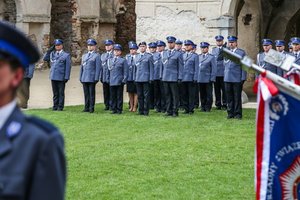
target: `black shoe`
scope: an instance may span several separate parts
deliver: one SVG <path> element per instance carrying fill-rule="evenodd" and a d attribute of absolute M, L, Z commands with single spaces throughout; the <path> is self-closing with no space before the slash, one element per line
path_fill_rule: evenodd
<path fill-rule="evenodd" d="M 242 116 L 241 115 L 237 115 L 233 117 L 236 119 L 241 120 L 242 118 Z"/>
<path fill-rule="evenodd" d="M 138 115 L 144 115 L 144 113 L 142 112 L 138 112 Z"/>
<path fill-rule="evenodd" d="M 156 112 L 159 113 L 162 111 L 160 109 L 156 109 Z"/>
<path fill-rule="evenodd" d="M 122 111 L 117 111 L 116 114 L 122 114 Z"/>
<path fill-rule="evenodd" d="M 189 114 L 190 112 L 186 110 L 182 113 L 185 114 Z"/>
<path fill-rule="evenodd" d="M 109 107 L 105 107 L 104 110 L 107 111 L 109 110 Z"/>
<path fill-rule="evenodd" d="M 89 110 L 85 109 L 83 110 L 81 111 L 83 112 L 89 112 Z"/>
<path fill-rule="evenodd" d="M 111 114 L 117 114 L 117 111 L 112 111 Z"/>
<path fill-rule="evenodd" d="M 172 116 L 172 113 L 166 113 L 165 116 Z"/>
<path fill-rule="evenodd" d="M 89 113 L 94 113 L 94 110 L 89 110 Z"/>
<path fill-rule="evenodd" d="M 178 117 L 178 113 L 174 113 L 173 112 L 172 117 Z"/>
<path fill-rule="evenodd" d="M 227 106 L 223 105 L 222 108 L 223 110 L 227 110 Z"/>
<path fill-rule="evenodd" d="M 161 113 L 166 113 L 166 110 L 161 110 Z"/>
<path fill-rule="evenodd" d="M 228 114 L 227 119 L 233 119 L 235 117 L 233 115 L 229 115 Z"/>
<path fill-rule="evenodd" d="M 205 109 L 205 112 L 211 112 L 211 109 Z"/>
<path fill-rule="evenodd" d="M 207 111 L 203 108 L 201 108 L 200 112 L 205 112 Z"/>
<path fill-rule="evenodd" d="M 144 116 L 149 116 L 149 114 L 150 113 L 146 112 L 145 111 Z"/>
<path fill-rule="evenodd" d="M 223 108 L 221 106 L 217 106 L 216 108 L 217 110 L 221 110 Z"/>
<path fill-rule="evenodd" d="M 63 108 L 58 108 L 57 111 L 63 111 Z"/>
<path fill-rule="evenodd" d="M 191 115 L 194 114 L 194 111 L 190 111 L 191 112 L 187 113 Z"/>

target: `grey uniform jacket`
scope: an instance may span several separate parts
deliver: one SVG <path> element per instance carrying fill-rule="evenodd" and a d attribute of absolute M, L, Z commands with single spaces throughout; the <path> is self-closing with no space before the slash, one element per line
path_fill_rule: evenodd
<path fill-rule="evenodd" d="M 217 66 L 215 57 L 211 54 L 208 53 L 207 55 L 201 54 L 199 56 L 199 64 L 196 70 L 195 76 L 194 80 L 195 80 L 199 83 L 204 83 L 215 82 L 216 78 Z"/>
<path fill-rule="evenodd" d="M 127 81 L 134 81 L 134 75 L 135 61 L 135 57 L 138 55 L 132 56 L 134 55 L 127 54 L 125 58 L 127 62 L 128 66 L 128 76 Z"/>
<path fill-rule="evenodd" d="M 271 71 L 271 72 L 280 76 L 283 76 L 283 72 L 280 68 L 273 65 L 264 61 L 265 55 L 265 54 L 266 53 L 262 52 L 257 55 L 257 65 L 269 71 Z"/>
<path fill-rule="evenodd" d="M 225 69 L 224 64 L 224 60 L 223 55 L 219 52 L 221 52 L 221 49 L 218 47 L 214 47 L 212 50 L 212 55 L 214 55 L 216 59 L 217 63 L 217 69 L 216 76 L 219 77 L 224 77 L 224 73 Z"/>
<path fill-rule="evenodd" d="M 68 80 L 70 79 L 71 67 L 71 59 L 70 54 L 63 51 L 57 55 L 56 51 L 52 51 L 48 57 L 47 53 L 43 59 L 49 62 L 50 62 L 50 80 L 59 81 L 63 81 Z"/>
<path fill-rule="evenodd" d="M 97 82 L 100 80 L 101 74 L 101 60 L 100 55 L 96 52 L 92 52 L 94 53 L 90 53 L 90 55 L 87 53 L 82 56 L 82 59 L 80 72 L 79 79 L 80 77 L 80 82 L 85 83 L 89 82 L 90 83 Z"/>
<path fill-rule="evenodd" d="M 134 81 L 137 82 L 148 82 L 153 80 L 153 67 L 154 69 L 153 62 L 153 58 L 151 54 L 149 53 L 145 53 L 144 55 L 140 54 L 138 54 L 135 61 L 134 76 Z"/>
<path fill-rule="evenodd" d="M 160 80 L 160 73 L 162 66 L 162 62 L 161 53 L 157 52 L 156 51 L 153 55 L 153 63 L 154 67 L 153 72 L 153 80 Z"/>
<path fill-rule="evenodd" d="M 101 76 L 100 81 L 103 83 L 108 83 L 110 82 L 109 77 L 108 63 L 109 59 L 113 58 L 114 57 L 113 52 L 108 53 L 108 52 L 101 54 L 101 66 L 102 64 L 101 71 Z"/>
<path fill-rule="evenodd" d="M 126 84 L 128 76 L 128 65 L 126 59 L 125 59 L 121 57 L 116 57 L 109 59 L 108 63 L 109 77 L 109 82 L 110 86 L 118 86 L 122 84 Z"/>
<path fill-rule="evenodd" d="M 195 75 L 197 68 L 198 70 L 199 62 L 199 58 L 198 54 L 194 53 L 187 53 L 187 52 L 183 54 L 183 58 L 184 64 L 182 76 L 182 82 L 192 82 L 197 80 L 194 80 Z"/>
<path fill-rule="evenodd" d="M 0 200 L 63 200 L 64 198 L 66 179 L 66 167 L 64 149 L 64 142 L 62 137 L 58 130 L 49 123 L 33 117 L 27 117 L 16 107 L 11 115 L 0 131 Z"/>
<path fill-rule="evenodd" d="M 234 63 L 234 62 L 227 59 L 224 59 L 225 67 L 224 78 L 224 82 L 229 82 L 236 83 L 241 82 L 246 80 L 247 73 L 243 70 L 242 69 L 241 65 L 239 64 Z M 235 53 L 243 57 L 246 55 L 245 51 L 241 49 L 237 48 L 234 53 Z"/>
<path fill-rule="evenodd" d="M 167 51 L 164 51 L 163 54 L 162 60 L 163 64 L 160 73 L 160 79 L 161 77 L 162 81 L 169 82 L 177 82 L 178 80 L 182 80 L 183 60 L 183 55 L 181 52 L 174 50 L 171 53 L 168 49 Z"/>

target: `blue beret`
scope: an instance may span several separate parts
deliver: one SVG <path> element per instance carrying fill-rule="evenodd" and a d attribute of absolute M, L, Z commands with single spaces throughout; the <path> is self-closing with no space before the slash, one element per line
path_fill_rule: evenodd
<path fill-rule="evenodd" d="M 156 48 L 157 46 L 158 45 L 154 42 L 152 42 L 148 44 L 149 48 Z"/>
<path fill-rule="evenodd" d="M 275 42 L 275 46 L 285 46 L 285 41 L 283 40 L 276 40 Z"/>
<path fill-rule="evenodd" d="M 224 40 L 224 37 L 222 35 L 219 35 L 215 36 L 215 38 L 216 41 L 220 41 Z"/>
<path fill-rule="evenodd" d="M 193 41 L 189 40 L 185 40 L 184 43 L 184 45 L 187 45 L 185 46 L 189 45 L 193 45 L 194 44 Z"/>
<path fill-rule="evenodd" d="M 136 43 L 130 43 L 129 45 L 129 49 L 138 49 L 138 47 Z"/>
<path fill-rule="evenodd" d="M 106 39 L 108 40 L 105 40 L 104 44 L 107 46 L 112 45 L 114 45 L 114 41 L 110 40 L 111 39 Z"/>
<path fill-rule="evenodd" d="M 121 50 L 122 52 L 122 46 L 119 44 L 115 44 L 114 46 L 114 50 Z"/>
<path fill-rule="evenodd" d="M 0 21 L 0 57 L 3 59 L 9 58 L 11 57 L 19 61 L 20 65 L 24 68 L 28 68 L 29 64 L 33 64 L 35 63 L 39 60 L 40 56 L 38 49 L 32 44 L 31 40 L 26 37 L 24 33 L 23 33 L 12 25 L 6 22 Z"/>
<path fill-rule="evenodd" d="M 145 42 L 140 42 L 138 46 L 144 45 L 147 46 L 147 43 Z"/>
<path fill-rule="evenodd" d="M 272 45 L 273 43 L 274 42 L 270 39 L 264 39 L 263 38 L 262 43 L 263 46 L 268 45 Z"/>
<path fill-rule="evenodd" d="M 201 42 L 200 45 L 201 48 L 205 48 L 210 46 L 210 44 L 206 42 Z"/>
<path fill-rule="evenodd" d="M 178 38 L 175 42 L 175 44 L 182 45 L 184 43 L 180 40 Z"/>
<path fill-rule="evenodd" d="M 59 39 L 55 39 L 54 41 L 54 45 L 62 45 L 63 44 L 63 40 Z"/>
<path fill-rule="evenodd" d="M 290 40 L 292 44 L 300 44 L 300 38 L 298 37 L 292 37 L 294 38 L 290 38 L 292 39 Z"/>
<path fill-rule="evenodd" d="M 235 36 L 228 36 L 227 38 L 229 42 L 235 42 L 239 39 Z"/>
<path fill-rule="evenodd" d="M 169 36 L 165 39 L 167 39 L 167 42 L 174 43 L 176 40 L 176 38 L 172 36 Z"/>
<path fill-rule="evenodd" d="M 159 40 L 158 42 L 157 40 L 157 46 L 164 46 L 165 48 L 166 44 L 164 41 Z"/>
<path fill-rule="evenodd" d="M 89 45 L 93 46 L 97 45 L 97 43 L 95 39 L 88 39 L 87 41 L 87 45 Z"/>

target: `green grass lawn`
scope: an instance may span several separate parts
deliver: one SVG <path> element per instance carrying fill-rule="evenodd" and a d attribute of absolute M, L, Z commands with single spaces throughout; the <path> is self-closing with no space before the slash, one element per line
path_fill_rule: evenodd
<path fill-rule="evenodd" d="M 199 199 L 203 200 L 210 199 L 216 200 L 223 199 L 254 199 L 254 157 L 255 135 L 255 109 L 244 109 L 244 120 L 227 120 L 225 111 L 214 110 L 210 113 L 201 113 L 197 111 L 192 117 L 182 114 L 177 118 L 167 117 L 151 112 L 149 117 L 141 116 L 127 112 L 121 115 L 113 115 L 103 110 L 103 105 L 96 105 L 96 114 L 81 113 L 82 106 L 67 107 L 64 112 L 53 112 L 48 109 L 27 111 L 27 113 L 41 117 L 52 122 L 59 127 L 64 134 L 68 164 L 67 200 L 128 199 Z"/>

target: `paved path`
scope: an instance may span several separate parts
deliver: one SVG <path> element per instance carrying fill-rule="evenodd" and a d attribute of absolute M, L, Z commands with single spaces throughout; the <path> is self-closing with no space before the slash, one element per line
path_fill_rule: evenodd
<path fill-rule="evenodd" d="M 36 70 L 33 78 L 31 82 L 31 91 L 29 103 L 29 109 L 38 108 L 48 108 L 52 107 L 52 94 L 51 83 L 49 79 L 49 70 Z M 84 100 L 82 85 L 79 81 L 78 76 L 79 78 L 79 72 L 80 66 L 76 66 L 72 68 L 71 78 L 66 86 L 65 103 L 66 106 L 73 105 L 83 105 Z M 102 84 L 99 82 L 96 87 L 96 103 L 103 103 L 102 88 Z M 256 108 L 256 103 L 248 103 L 243 105 L 244 108 Z M 127 94 L 128 93 L 124 92 L 124 101 L 128 101 Z"/>

